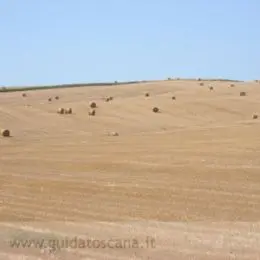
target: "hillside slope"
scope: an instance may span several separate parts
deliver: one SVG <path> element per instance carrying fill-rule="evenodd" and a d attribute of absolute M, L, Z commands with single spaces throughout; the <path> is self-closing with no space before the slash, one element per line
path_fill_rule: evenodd
<path fill-rule="evenodd" d="M 156 248 L 147 250 L 143 249 L 118 250 L 114 249 L 73 249 L 55 253 L 63 255 L 61 259 L 131 259 L 176 259 L 257 259 L 260 255 L 259 251 L 260 183 L 260 119 L 251 119 L 254 113 L 260 113 L 259 105 L 260 91 L 259 84 L 251 82 L 235 83 L 235 87 L 230 87 L 228 82 L 205 82 L 205 86 L 200 86 L 199 82 L 179 80 L 116 86 L 27 91 L 27 97 L 22 97 L 20 92 L 0 93 L 0 128 L 9 128 L 12 134 L 12 138 L 0 138 L 0 227 L 3 231 L 3 239 L 10 238 L 21 228 L 24 237 L 31 236 L 43 237 L 49 232 L 58 237 L 80 234 L 105 239 L 117 236 L 127 238 L 131 236 L 142 238 L 148 235 L 156 238 Z M 40 252 L 42 259 L 48 259 L 48 255 L 33 249 L 14 250 L 2 242 L 1 247 L 0 259 L 17 259 L 23 255 L 30 255 L 33 260 Z M 89 102 L 94 100 L 97 104 L 96 116 L 92 117 L 88 116 Z M 59 107 L 71 107 L 74 112 L 70 115 L 60 115 L 56 112 Z M 113 96 L 113 100 L 107 103 L 102 99 L 108 96 Z M 160 109 L 160 113 L 153 113 L 152 108 L 156 106 Z M 108 136 L 113 131 L 119 132 L 119 136 Z M 242 97 L 238 94 L 242 91 L 246 91 L 247 95 Z M 64 225 L 64 221 L 73 221 L 74 224 Z M 208 85 L 214 86 L 214 91 L 209 91 Z M 150 92 L 150 97 L 144 97 L 146 92 Z M 48 103 L 48 97 L 54 98 Z M 58 94 L 59 100 L 54 99 Z"/>

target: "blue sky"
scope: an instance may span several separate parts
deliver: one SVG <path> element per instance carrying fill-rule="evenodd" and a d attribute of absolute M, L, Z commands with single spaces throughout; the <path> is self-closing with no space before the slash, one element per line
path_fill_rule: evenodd
<path fill-rule="evenodd" d="M 218 77 L 245 80 L 260 79 L 260 0 L 139 0 L 63 0 L 0 0 L 0 85 L 33 85 L 90 82 L 162 79 L 169 77 Z"/>

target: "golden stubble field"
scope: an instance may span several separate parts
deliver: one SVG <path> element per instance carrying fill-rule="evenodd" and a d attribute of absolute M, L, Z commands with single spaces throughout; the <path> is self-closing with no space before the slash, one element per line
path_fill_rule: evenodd
<path fill-rule="evenodd" d="M 27 97 L 22 97 L 22 92 L 0 93 L 0 128 L 10 128 L 12 137 L 0 139 L 0 259 L 199 259 L 260 259 L 260 119 L 253 119 L 252 114 L 260 112 L 260 84 L 253 82 L 236 83 L 232 88 L 229 82 L 215 82 L 205 81 L 205 86 L 200 86 L 198 81 L 177 80 L 104 87 L 93 87 L 27 91 Z M 66 237 L 96 240 L 96 244 L 85 248 L 70 247 L 53 250 L 32 247 L 13 249 L 6 241 L 18 237 L 24 241 L 29 238 L 47 239 L 55 237 L 59 242 Z M 126 240 L 136 238 L 140 248 L 98 248 L 97 244 L 112 239 Z M 97 105 L 95 117 L 88 115 L 90 101 L 95 101 Z M 59 107 L 72 108 L 73 113 L 66 115 L 56 114 Z M 148 237 L 155 239 L 155 246 L 146 248 L 144 241 Z M 102 99 L 111 95 L 113 100 L 107 103 Z M 160 108 L 160 113 L 151 112 L 154 106 Z M 118 132 L 119 136 L 110 136 L 110 132 Z M 247 96 L 240 96 L 240 91 L 245 91 Z M 208 89 L 209 84 L 214 87 L 213 92 Z M 146 92 L 150 93 L 150 97 L 145 97 Z M 58 95 L 59 101 L 53 98 Z"/>

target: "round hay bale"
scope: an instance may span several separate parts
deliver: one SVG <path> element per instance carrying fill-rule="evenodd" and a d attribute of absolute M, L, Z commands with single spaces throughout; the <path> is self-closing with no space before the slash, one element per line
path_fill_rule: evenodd
<path fill-rule="evenodd" d="M 145 93 L 145 97 L 149 97 L 151 95 L 148 93 L 149 92 Z"/>
<path fill-rule="evenodd" d="M 59 96 L 56 96 L 55 99 L 58 100 L 59 100 Z"/>
<path fill-rule="evenodd" d="M 90 115 L 88 116 L 95 116 L 96 113 L 95 109 L 91 109 L 88 114 Z"/>
<path fill-rule="evenodd" d="M 230 87 L 234 87 L 236 85 L 232 83 L 231 85 L 230 83 Z"/>
<path fill-rule="evenodd" d="M 240 96 L 246 96 L 246 92 L 240 92 Z"/>
<path fill-rule="evenodd" d="M 105 101 L 108 102 L 113 100 L 113 97 L 110 96 L 110 97 L 105 98 Z"/>
<path fill-rule="evenodd" d="M 64 114 L 65 113 L 65 109 L 63 108 L 59 108 L 58 111 L 59 114 Z"/>
<path fill-rule="evenodd" d="M 257 114 L 253 114 L 252 118 L 254 119 L 258 119 L 258 115 Z"/>
<path fill-rule="evenodd" d="M 96 103 L 92 101 L 91 103 L 90 101 L 90 107 L 92 108 L 96 108 L 97 107 Z"/>
<path fill-rule="evenodd" d="M 174 96 L 172 96 L 172 100 L 176 100 L 176 97 Z"/>
<path fill-rule="evenodd" d="M 213 86 L 209 86 L 209 90 L 212 91 L 214 90 Z"/>
<path fill-rule="evenodd" d="M 2 129 L 1 131 L 1 135 L 4 137 L 10 137 L 10 130 L 6 129 Z"/>
<path fill-rule="evenodd" d="M 202 82 L 201 81 L 199 85 L 201 86 L 204 86 L 204 83 Z"/>
<path fill-rule="evenodd" d="M 113 136 L 119 136 L 119 133 L 117 132 L 111 132 L 110 135 Z"/>
<path fill-rule="evenodd" d="M 27 97 L 27 95 L 28 94 L 24 93 L 23 92 L 22 97 Z"/>
<path fill-rule="evenodd" d="M 153 111 L 154 113 L 158 113 L 159 112 L 159 108 L 157 107 L 153 107 Z"/>
<path fill-rule="evenodd" d="M 68 108 L 66 109 L 65 110 L 65 114 L 72 114 L 72 108 Z"/>
<path fill-rule="evenodd" d="M 48 101 L 51 102 L 52 100 L 52 98 L 48 98 Z"/>

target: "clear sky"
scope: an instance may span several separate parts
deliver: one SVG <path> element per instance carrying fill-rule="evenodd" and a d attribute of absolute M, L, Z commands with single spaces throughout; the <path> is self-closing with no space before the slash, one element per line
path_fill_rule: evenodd
<path fill-rule="evenodd" d="M 0 0 L 0 85 L 34 85 L 91 82 L 161 79 L 169 77 L 218 77 L 245 80 L 260 79 L 260 0 L 121 0 Z"/>

